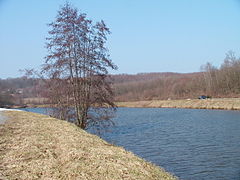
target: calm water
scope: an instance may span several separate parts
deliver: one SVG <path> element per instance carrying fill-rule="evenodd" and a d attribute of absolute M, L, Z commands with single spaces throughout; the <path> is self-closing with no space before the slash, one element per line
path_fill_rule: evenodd
<path fill-rule="evenodd" d="M 147 108 L 119 108 L 115 120 L 117 124 L 110 132 L 103 135 L 103 138 L 112 143 L 122 146 L 128 150 L 133 152 L 143 158 L 165 168 L 168 171 L 182 179 L 188 180 L 191 179 L 197 180 L 208 179 L 215 179 L 240 180 L 240 111 L 197 110 L 187 109 L 169 109 Z M 43 113 L 44 108 L 28 109 L 27 110 L 35 112 Z"/>

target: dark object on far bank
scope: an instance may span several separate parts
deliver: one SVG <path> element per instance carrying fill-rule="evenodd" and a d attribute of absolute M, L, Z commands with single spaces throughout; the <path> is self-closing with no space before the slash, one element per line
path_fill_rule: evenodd
<path fill-rule="evenodd" d="M 210 96 L 201 95 L 203 96 L 199 96 L 198 99 L 208 99 L 212 97 Z"/>

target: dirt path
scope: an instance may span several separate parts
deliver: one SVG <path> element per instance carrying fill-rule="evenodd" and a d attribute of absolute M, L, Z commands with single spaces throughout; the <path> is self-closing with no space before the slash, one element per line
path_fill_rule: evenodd
<path fill-rule="evenodd" d="M 6 119 L 3 115 L 1 111 L 0 114 L 0 124 L 3 124 L 5 121 Z"/>
<path fill-rule="evenodd" d="M 8 119 L 6 118 L 8 117 L 4 116 L 4 112 L 7 111 L 19 111 L 21 110 L 10 109 L 0 108 L 0 124 L 6 123 L 4 122 Z"/>

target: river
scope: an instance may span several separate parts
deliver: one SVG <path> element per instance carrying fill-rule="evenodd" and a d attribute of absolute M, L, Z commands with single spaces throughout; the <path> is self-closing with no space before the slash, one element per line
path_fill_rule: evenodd
<path fill-rule="evenodd" d="M 162 167 L 182 179 L 188 180 L 192 179 L 196 180 L 209 179 L 223 179 L 240 180 L 240 111 L 209 110 L 177 109 L 143 108 L 118 108 L 117 114 L 115 118 L 116 126 L 112 128 L 110 132 L 105 133 L 102 137 L 109 142 L 121 146 L 137 155 Z M 44 108 L 25 109 L 25 110 L 40 113 L 44 113 Z"/>

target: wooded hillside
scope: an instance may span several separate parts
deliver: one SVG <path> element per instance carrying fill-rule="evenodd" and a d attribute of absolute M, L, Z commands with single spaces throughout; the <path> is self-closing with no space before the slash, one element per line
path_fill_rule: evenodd
<path fill-rule="evenodd" d="M 164 99 L 172 99 L 193 98 L 197 98 L 199 95 L 204 94 L 205 90 L 204 85 L 203 77 L 203 73 L 190 73 L 186 74 L 174 73 L 141 73 L 143 74 L 129 75 L 117 75 L 113 76 L 114 82 L 114 86 L 116 94 L 116 101 L 130 101 L 141 100 Z"/>
<path fill-rule="evenodd" d="M 110 79 L 113 83 L 115 94 L 115 101 L 127 101 L 150 100 L 184 99 L 189 99 L 187 98 L 196 99 L 201 95 L 205 95 L 217 98 L 225 97 L 230 98 L 235 97 L 239 97 L 240 93 L 240 59 L 236 57 L 234 53 L 230 51 L 227 53 L 223 63 L 219 68 L 215 67 L 211 63 L 207 63 L 201 67 L 201 72 L 191 73 L 173 73 L 169 72 L 165 73 L 141 73 L 133 75 L 126 74 L 112 75 Z M 0 80 L 0 102 L 9 103 L 19 103 L 21 98 L 44 97 L 43 88 L 39 79 L 29 79 L 24 77 L 20 78 Z"/>
<path fill-rule="evenodd" d="M 157 100 L 176 99 L 197 98 L 201 95 L 220 98 L 221 97 L 239 97 L 240 93 L 240 59 L 235 56 L 234 52 L 229 51 L 226 56 L 222 65 L 218 68 L 214 66 L 210 63 L 207 63 L 201 67 L 201 72 L 181 74 L 182 73 L 144 73 L 133 75 L 117 75 L 113 76 L 116 95 L 116 101 L 125 101 L 148 100 Z"/>

